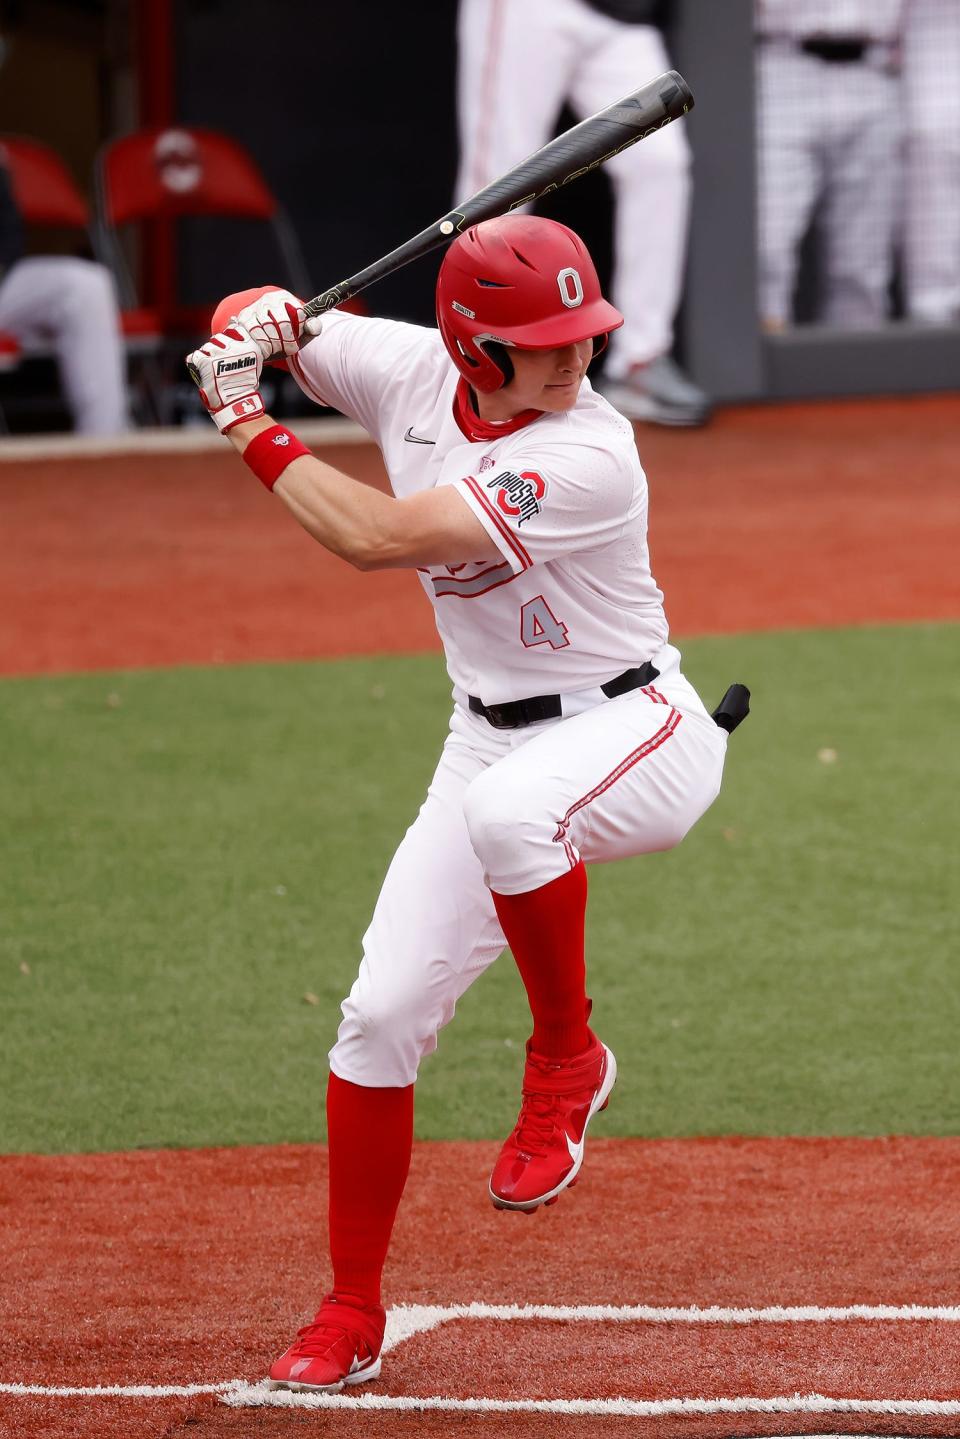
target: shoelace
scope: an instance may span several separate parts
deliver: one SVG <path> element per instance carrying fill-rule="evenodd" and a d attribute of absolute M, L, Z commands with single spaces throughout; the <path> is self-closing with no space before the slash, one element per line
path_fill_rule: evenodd
<path fill-rule="evenodd" d="M 354 1338 L 359 1353 L 361 1348 L 369 1352 L 369 1346 L 364 1338 L 353 1330 L 345 1316 L 341 1320 L 329 1311 L 337 1309 L 338 1302 L 332 1295 L 324 1299 L 321 1309 L 312 1321 L 298 1330 L 296 1346 L 297 1352 L 307 1357 L 319 1357 L 345 1337 Z"/>
<path fill-rule="evenodd" d="M 327 1321 L 320 1322 L 314 1321 L 297 1331 L 296 1352 L 306 1357 L 321 1357 L 335 1344 L 347 1336 L 348 1332 L 344 1327 L 334 1325 Z M 364 1342 L 358 1339 L 358 1346 Z"/>
<path fill-rule="evenodd" d="M 559 1126 L 557 1098 L 536 1092 L 529 1093 L 525 1092 L 522 1097 L 521 1108 L 515 1132 L 516 1145 L 524 1152 L 533 1155 L 542 1154 L 549 1146 L 555 1131 Z"/>
<path fill-rule="evenodd" d="M 559 1094 L 554 1092 L 552 1086 L 541 1088 L 537 1082 L 538 1073 L 543 1075 L 543 1083 L 550 1084 L 550 1079 L 558 1070 L 569 1067 L 532 1057 L 528 1063 L 527 1081 L 522 1092 L 522 1104 L 515 1131 L 515 1142 L 522 1151 L 533 1156 L 543 1154 L 549 1147 L 556 1129 L 565 1132 L 561 1116 L 569 1107 L 583 1082 L 582 1074 L 570 1073 L 567 1082 L 572 1088 Z"/>

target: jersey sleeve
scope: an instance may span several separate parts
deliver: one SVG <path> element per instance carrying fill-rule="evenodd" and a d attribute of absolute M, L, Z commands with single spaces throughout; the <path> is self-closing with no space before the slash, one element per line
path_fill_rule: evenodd
<path fill-rule="evenodd" d="M 324 316 L 322 332 L 288 363 L 291 372 L 303 391 L 318 404 L 328 406 L 360 424 L 378 442 L 386 412 L 391 409 L 391 398 L 403 377 L 416 370 L 432 369 L 431 361 L 436 352 L 435 331 L 408 323 L 355 315 L 334 309 Z"/>
<path fill-rule="evenodd" d="M 470 475 L 453 483 L 516 573 L 565 555 L 598 549 L 619 538 L 642 507 L 643 472 L 623 454 L 585 444 L 546 445 L 512 454 L 489 474 Z"/>

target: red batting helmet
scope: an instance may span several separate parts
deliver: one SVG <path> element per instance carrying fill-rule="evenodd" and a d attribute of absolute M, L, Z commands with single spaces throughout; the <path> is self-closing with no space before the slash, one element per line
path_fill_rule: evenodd
<path fill-rule="evenodd" d="M 591 338 L 603 337 L 623 324 L 623 316 L 603 298 L 594 263 L 580 238 L 565 225 L 539 216 L 510 215 L 477 224 L 459 235 L 447 251 L 438 276 L 436 296 L 437 320 L 444 343 L 458 369 L 476 391 L 489 393 L 509 382 L 513 371 L 503 346 L 527 349 L 550 349 Z"/>

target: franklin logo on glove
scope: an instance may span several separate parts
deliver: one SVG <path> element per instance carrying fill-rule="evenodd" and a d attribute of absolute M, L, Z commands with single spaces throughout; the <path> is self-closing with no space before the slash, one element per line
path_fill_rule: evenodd
<path fill-rule="evenodd" d="M 188 371 L 198 387 L 202 401 L 221 433 L 226 433 L 237 424 L 260 417 L 265 411 L 259 389 L 260 376 L 263 360 L 259 347 L 242 325 L 235 321 L 213 336 L 187 358 Z"/>
<path fill-rule="evenodd" d="M 257 362 L 257 356 L 254 354 L 249 354 L 233 360 L 220 360 L 217 366 L 217 374 L 220 375 L 245 369 L 255 366 Z"/>

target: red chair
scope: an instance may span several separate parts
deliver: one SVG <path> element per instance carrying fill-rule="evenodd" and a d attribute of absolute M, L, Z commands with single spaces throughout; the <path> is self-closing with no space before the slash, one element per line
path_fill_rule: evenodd
<path fill-rule="evenodd" d="M 113 270 L 120 290 L 125 332 L 130 335 L 184 338 L 206 336 L 217 295 L 204 305 L 184 305 L 179 299 L 171 228 L 184 216 L 202 216 L 261 221 L 270 227 L 290 289 L 306 297 L 312 292 L 302 252 L 289 220 L 250 154 L 232 137 L 206 128 L 148 128 L 109 143 L 99 156 L 96 179 L 98 253 Z M 148 300 L 134 282 L 122 250 L 119 232 L 129 226 L 142 227 L 147 245 L 154 241 L 146 272 L 151 283 Z"/>
<path fill-rule="evenodd" d="M 0 139 L 10 173 L 14 196 L 25 224 L 40 227 L 75 228 L 86 232 L 91 221 L 87 203 L 59 155 L 45 144 L 22 136 L 3 135 Z"/>

